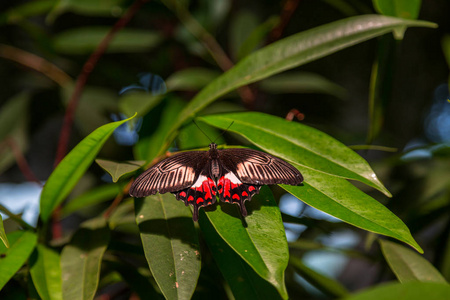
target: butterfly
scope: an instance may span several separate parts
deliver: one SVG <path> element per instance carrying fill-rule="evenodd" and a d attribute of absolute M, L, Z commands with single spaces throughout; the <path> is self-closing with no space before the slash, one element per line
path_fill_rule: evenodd
<path fill-rule="evenodd" d="M 281 159 L 266 153 L 251 149 L 243 148 L 217 149 L 216 143 L 210 143 L 208 151 L 188 151 L 178 153 L 157 163 L 137 177 L 131 186 L 129 192 L 130 196 L 138 198 L 144 197 L 158 193 L 165 193 L 170 192 L 174 194 L 177 200 L 182 200 L 186 206 L 193 205 L 193 220 L 198 221 L 199 208 L 214 204 L 217 196 L 222 201 L 239 205 L 242 216 L 247 216 L 245 201 L 249 200 L 258 193 L 262 185 L 280 184 L 297 185 L 303 183 L 303 176 L 295 167 Z"/>

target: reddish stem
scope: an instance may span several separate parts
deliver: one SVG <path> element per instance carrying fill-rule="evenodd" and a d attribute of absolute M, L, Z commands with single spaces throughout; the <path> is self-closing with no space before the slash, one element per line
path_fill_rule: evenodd
<path fill-rule="evenodd" d="M 128 23 L 141 7 L 144 4 L 150 0 L 136 0 L 124 15 L 118 20 L 91 55 L 84 65 L 80 74 L 77 79 L 74 91 L 70 98 L 69 103 L 64 116 L 63 125 L 60 134 L 54 166 L 55 168 L 66 155 L 70 136 L 75 112 L 80 98 L 87 80 L 101 57 L 105 52 L 116 33 L 124 27 Z M 57 208 L 52 215 L 52 230 L 53 238 L 57 239 L 62 236 L 62 229 L 60 221 L 60 208 Z"/>
<path fill-rule="evenodd" d="M 285 28 L 289 22 L 292 17 L 293 14 L 297 8 L 299 4 L 300 0 L 286 0 L 284 4 L 283 9 L 280 16 L 280 22 L 272 31 L 269 38 L 269 43 L 271 43 L 279 39 L 281 36 Z"/>
<path fill-rule="evenodd" d="M 57 152 L 54 166 L 56 167 L 66 154 L 75 112 L 78 105 L 78 103 L 87 80 L 101 57 L 105 52 L 116 33 L 124 27 L 131 19 L 141 7 L 145 3 L 150 0 L 136 0 L 124 15 L 118 20 L 88 59 L 84 65 L 80 74 L 77 79 L 74 91 L 70 98 L 68 106 L 66 110 L 58 144 Z"/>
<path fill-rule="evenodd" d="M 10 137 L 6 138 L 5 143 L 10 147 L 13 154 L 15 158 L 17 164 L 22 173 L 27 179 L 29 181 L 35 182 L 39 185 L 42 186 L 42 184 L 37 178 L 31 169 L 24 156 L 21 150 L 17 144 L 13 137 Z"/>

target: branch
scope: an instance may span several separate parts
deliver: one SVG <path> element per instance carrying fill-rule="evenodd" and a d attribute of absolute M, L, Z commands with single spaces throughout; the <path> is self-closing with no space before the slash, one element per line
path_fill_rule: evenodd
<path fill-rule="evenodd" d="M 292 17 L 293 14 L 297 8 L 299 4 L 300 0 L 286 0 L 281 13 L 280 18 L 280 23 L 271 31 L 269 39 L 269 43 L 272 43 L 280 38 L 285 28 L 289 22 Z"/>
<path fill-rule="evenodd" d="M 197 38 L 203 45 L 220 68 L 224 71 L 231 69 L 234 65 L 234 64 L 228 56 L 214 37 L 191 15 L 189 11 L 180 5 L 174 4 L 174 7 L 167 1 L 163 1 L 164 4 L 175 12 L 177 16 L 189 32 Z M 238 87 L 238 92 L 245 105 L 251 108 L 254 104 L 255 96 L 252 90 L 247 86 Z"/>
<path fill-rule="evenodd" d="M 22 173 L 28 181 L 31 181 L 36 183 L 40 186 L 42 186 L 42 184 L 37 178 L 29 166 L 21 150 L 12 136 L 6 138 L 4 142 L 9 146 L 15 158 L 17 164 Z"/>
<path fill-rule="evenodd" d="M 73 92 L 66 110 L 58 144 L 57 152 L 54 166 L 56 167 L 66 154 L 74 116 L 80 98 L 87 80 L 101 57 L 105 52 L 116 33 L 124 27 L 128 23 L 141 7 L 144 4 L 150 0 L 136 0 L 124 15 L 119 19 L 100 43 L 96 49 L 91 55 L 84 65 L 80 74 L 76 82 L 74 92 Z"/>
<path fill-rule="evenodd" d="M 0 57 L 14 61 L 39 72 L 46 76 L 58 84 L 62 87 L 66 86 L 73 81 L 69 75 L 52 63 L 34 54 L 25 51 L 18 48 L 14 47 L 8 45 L 0 44 Z"/>

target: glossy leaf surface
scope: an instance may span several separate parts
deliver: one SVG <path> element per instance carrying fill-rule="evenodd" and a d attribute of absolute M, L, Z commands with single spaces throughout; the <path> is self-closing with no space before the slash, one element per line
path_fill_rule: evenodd
<path fill-rule="evenodd" d="M 152 274 L 166 299 L 190 299 L 195 289 L 200 271 L 201 261 L 197 233 L 194 227 L 190 210 L 181 202 L 176 200 L 172 194 L 167 193 L 162 195 L 158 194 L 144 198 L 135 199 L 136 222 L 138 224 L 145 255 Z"/>
<path fill-rule="evenodd" d="M 31 257 L 30 262 L 30 274 L 39 296 L 44 300 L 58 300 L 62 299 L 62 281 L 61 276 L 60 255 L 55 251 L 45 246 L 40 244 L 36 248 Z"/>
<path fill-rule="evenodd" d="M 90 220 L 84 223 L 80 229 L 75 233 L 71 241 L 63 250 L 61 254 L 62 290 L 64 300 L 90 300 L 94 298 L 99 282 L 101 262 L 109 242 L 110 238 L 110 232 L 103 218 L 99 218 Z"/>
<path fill-rule="evenodd" d="M 287 298 L 287 293 L 284 281 L 284 272 L 287 266 L 289 256 L 288 247 L 280 212 L 271 192 L 268 187 L 262 187 L 260 194 L 254 196 L 250 202 L 246 202 L 246 206 L 248 214 L 244 222 L 241 218 L 237 205 L 225 203 L 221 203 L 213 208 L 206 211 L 206 215 L 216 231 L 227 244 L 261 277 L 272 284 L 278 291 L 282 298 Z"/>

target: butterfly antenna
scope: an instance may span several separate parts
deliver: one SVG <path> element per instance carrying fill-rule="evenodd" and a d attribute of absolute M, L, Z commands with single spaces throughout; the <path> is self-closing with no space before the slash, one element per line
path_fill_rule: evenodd
<path fill-rule="evenodd" d="M 232 121 L 230 125 L 217 137 L 214 139 L 213 143 L 219 138 L 226 132 L 227 132 L 229 128 L 233 125 L 234 121 Z"/>
<path fill-rule="evenodd" d="M 212 141 L 209 137 L 200 127 L 195 121 L 194 119 L 192 120 L 193 122 L 204 135 L 209 139 L 211 143 L 214 143 L 214 141 Z"/>

